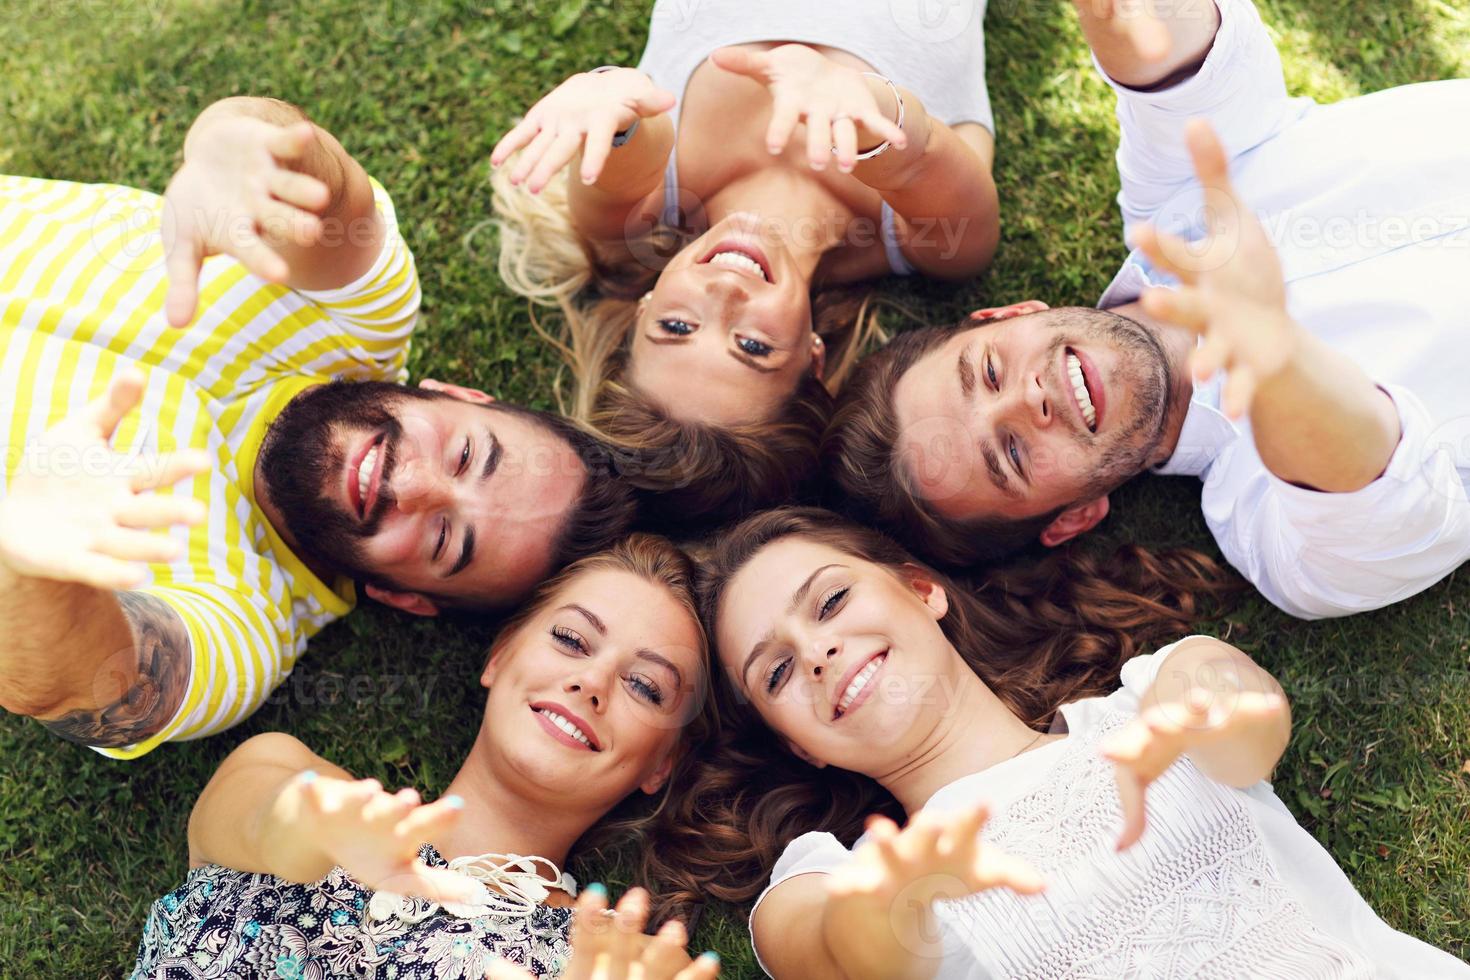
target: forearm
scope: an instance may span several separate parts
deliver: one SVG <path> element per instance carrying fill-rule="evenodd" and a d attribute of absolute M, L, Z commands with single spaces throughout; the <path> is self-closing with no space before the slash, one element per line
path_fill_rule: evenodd
<path fill-rule="evenodd" d="M 1132 41 L 1115 29 L 1113 20 L 1107 16 L 1115 7 L 1136 9 L 1147 0 L 1074 0 L 1083 32 L 1100 65 L 1110 78 L 1127 87 L 1144 90 L 1159 88 L 1182 81 L 1196 70 L 1209 53 L 1220 24 L 1220 15 L 1214 0 L 1179 0 L 1150 6 L 1169 33 L 1169 53 L 1160 61 L 1146 61 L 1140 58 Z"/>
<path fill-rule="evenodd" d="M 134 649 L 134 635 L 115 594 L 85 585 L 20 576 L 0 563 L 0 633 L 6 637 L 0 644 L 0 706 L 15 713 L 42 718 L 97 707 L 98 692 L 112 701 L 125 692 L 133 677 L 128 676 L 129 655 Z M 121 687 L 102 671 L 117 672 Z"/>
<path fill-rule="evenodd" d="M 878 156 L 858 164 L 853 175 L 879 192 L 909 231 L 907 250 L 916 267 L 930 276 L 964 278 L 982 271 L 991 261 L 999 240 L 999 200 L 989 164 L 948 126 L 930 118 L 916 95 L 900 89 L 905 102 L 904 130 L 910 141 L 902 151 L 893 146 Z M 878 104 L 891 105 L 893 96 L 885 83 L 869 78 L 870 85 L 881 86 L 884 96 Z"/>
<path fill-rule="evenodd" d="M 870 908 L 864 903 L 830 897 L 824 904 L 821 917 L 822 941 L 840 975 L 848 980 L 929 980 L 937 973 L 938 957 L 921 957 L 914 951 L 933 946 L 939 927 L 932 910 L 932 903 L 913 896 L 905 896 L 905 901 L 882 908 Z"/>
<path fill-rule="evenodd" d="M 377 210 L 370 180 L 365 170 L 341 145 L 332 134 L 312 123 L 314 138 L 303 157 L 291 165 L 295 171 L 322 183 L 328 190 L 327 204 L 315 212 L 321 220 L 321 234 L 313 244 L 303 245 L 284 228 L 260 227 L 261 238 L 286 261 L 291 273 L 286 283 L 292 289 L 323 290 L 345 286 L 367 272 L 383 247 L 385 229 Z M 223 99 L 206 108 L 193 123 L 184 143 L 185 161 L 209 135 L 210 124 L 226 116 L 249 117 L 283 128 L 311 121 L 301 109 L 277 99 L 241 96 Z"/>
<path fill-rule="evenodd" d="M 344 771 L 315 755 L 296 739 L 275 732 L 248 739 L 227 758 L 200 796 L 191 815 L 188 830 L 191 865 L 217 864 L 243 871 L 272 874 L 289 881 L 313 883 L 325 875 L 334 866 L 303 824 L 299 774 L 309 769 L 323 778 L 351 778 Z"/>
<path fill-rule="evenodd" d="M 657 188 L 663 179 L 665 169 L 674 146 L 675 133 L 672 120 L 667 113 L 639 120 L 635 131 L 625 144 L 611 150 L 595 183 L 586 186 L 577 176 L 582 170 L 582 151 L 578 153 L 568 168 L 571 196 L 575 199 L 584 195 L 591 202 L 631 204 L 641 200 Z"/>
<path fill-rule="evenodd" d="M 1298 327 L 1298 347 L 1285 368 L 1260 385 L 1249 409 L 1253 435 L 1261 460 L 1272 473 L 1285 481 L 1325 492 L 1352 492 L 1367 486 L 1385 471 L 1401 436 L 1399 416 L 1393 401 L 1354 362 Z"/>

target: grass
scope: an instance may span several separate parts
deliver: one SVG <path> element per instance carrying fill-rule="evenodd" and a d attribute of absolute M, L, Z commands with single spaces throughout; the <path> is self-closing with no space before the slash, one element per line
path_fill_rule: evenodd
<path fill-rule="evenodd" d="M 0 171 L 163 189 L 189 121 L 210 101 L 229 94 L 269 94 L 306 106 L 391 190 L 423 276 L 426 310 L 412 371 L 473 382 L 508 398 L 547 407 L 555 365 L 532 337 L 523 305 L 494 276 L 487 155 L 510 119 L 566 74 L 598 64 L 635 62 L 642 48 L 648 3 L 613 0 L 504 0 L 400 2 L 201 0 L 10 0 L 0 28 Z M 467 748 L 482 701 L 473 677 L 490 630 L 486 624 L 417 622 L 371 606 L 328 629 L 272 704 L 234 732 L 205 742 L 165 747 L 135 764 L 112 763 L 9 716 L 0 722 L 0 977 L 113 977 L 130 966 L 148 902 L 180 880 L 186 866 L 185 821 L 193 799 L 217 764 L 242 738 L 264 730 L 287 730 L 355 773 L 438 792 Z M 1464 956 L 1470 955 L 1470 841 L 1463 824 L 1470 805 L 1470 568 L 1387 612 L 1320 624 L 1297 623 L 1251 598 L 1218 626 L 1280 676 L 1295 703 L 1296 735 L 1276 777 L 1276 790 L 1389 924 Z M 1092 303 L 1123 256 L 1112 157 L 1116 134 L 1110 94 L 1092 74 L 1066 0 L 992 0 L 987 24 L 990 78 L 1000 132 L 998 173 L 1005 223 L 1002 251 L 988 276 L 958 287 L 903 283 L 887 290 L 930 318 L 1037 295 L 1056 303 Z M 1393 0 L 1348 6 L 1336 0 L 1261 0 L 1282 48 L 1291 89 L 1327 101 L 1412 81 L 1470 74 L 1470 0 Z M 1104 538 L 1213 548 L 1198 511 L 1193 481 L 1148 479 L 1121 492 Z M 738 910 L 713 910 L 702 919 L 695 947 L 719 949 L 732 976 L 756 975 Z M 617 866 L 582 869 L 618 883 Z"/>

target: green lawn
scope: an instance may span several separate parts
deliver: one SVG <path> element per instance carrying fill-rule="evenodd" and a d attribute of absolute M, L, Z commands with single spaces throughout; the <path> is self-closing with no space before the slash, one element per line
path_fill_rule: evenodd
<path fill-rule="evenodd" d="M 210 101 L 229 94 L 267 94 L 299 103 L 336 134 L 392 192 L 424 281 L 425 311 L 413 372 L 469 381 L 510 398 L 546 407 L 556 364 L 533 341 L 524 305 L 496 282 L 487 172 L 489 150 L 514 115 L 567 73 L 604 63 L 634 63 L 641 49 L 648 3 L 611 0 L 482 0 L 478 3 L 198 0 L 8 0 L 0 29 L 0 171 L 163 189 L 189 121 Z M 490 627 L 474 623 L 426 623 L 367 607 L 323 633 L 290 683 L 246 726 L 204 743 L 166 747 L 136 763 L 113 763 L 8 716 L 0 725 L 0 977 L 112 977 L 130 965 L 147 904 L 186 871 L 185 822 L 192 800 L 218 762 L 243 738 L 265 730 L 287 730 L 354 772 L 439 792 L 469 744 L 481 705 L 475 674 Z M 1391 924 L 1466 957 L 1470 949 L 1470 574 L 1470 569 L 1416 599 L 1375 615 L 1315 625 L 1294 622 L 1252 598 L 1219 627 L 1280 676 L 1294 702 L 1297 732 L 1276 780 L 1277 792 L 1342 865 L 1365 897 Z M 998 124 L 1005 241 L 988 276 L 961 288 L 899 284 L 890 293 L 930 318 L 1037 295 L 1056 303 L 1093 303 L 1122 257 L 1112 156 L 1116 135 L 1109 92 L 1093 77 L 1067 0 L 992 0 L 988 23 L 990 76 Z M 1327 101 L 1417 80 L 1470 75 L 1470 0 L 1396 0 L 1358 5 L 1332 0 L 1264 0 L 1265 13 L 1283 48 L 1290 88 Z M 1211 548 L 1190 481 L 1151 479 L 1121 492 L 1106 538 Z M 719 949 L 732 977 L 755 974 L 740 913 L 710 911 L 701 923 L 695 947 Z M 592 866 L 580 871 L 617 884 L 617 868 Z"/>

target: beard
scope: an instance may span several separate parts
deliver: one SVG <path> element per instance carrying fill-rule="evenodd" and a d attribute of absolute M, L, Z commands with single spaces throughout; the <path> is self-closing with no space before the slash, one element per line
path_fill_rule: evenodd
<path fill-rule="evenodd" d="M 1106 322 L 1098 322 L 1097 311 L 1088 310 L 1090 315 L 1084 324 L 1068 324 L 1071 329 L 1054 340 L 1048 355 L 1050 363 L 1058 363 L 1056 355 L 1062 347 L 1088 342 L 1106 345 L 1118 353 L 1123 383 L 1133 392 L 1133 412 L 1107 441 L 1096 447 L 1099 454 L 1092 479 L 1079 499 L 1083 500 L 1107 494 L 1145 469 L 1166 425 L 1170 382 L 1170 368 L 1167 354 L 1158 338 L 1141 324 L 1117 314 L 1106 313 Z"/>
<path fill-rule="evenodd" d="M 442 396 L 385 382 L 335 381 L 309 389 L 294 398 L 271 424 L 261 449 L 260 470 L 268 494 L 303 556 L 357 580 L 378 583 L 385 580 L 381 572 L 372 568 L 363 544 L 377 532 L 385 514 L 394 504 L 389 482 L 403 430 L 392 408 L 408 400 L 432 400 Z M 361 520 L 341 502 L 340 486 L 347 461 L 343 445 L 349 432 L 382 432 L 382 482 L 372 513 Z"/>

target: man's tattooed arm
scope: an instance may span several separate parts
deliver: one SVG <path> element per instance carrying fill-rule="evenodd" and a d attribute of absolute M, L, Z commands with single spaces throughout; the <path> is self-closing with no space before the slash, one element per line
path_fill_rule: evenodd
<path fill-rule="evenodd" d="M 183 699 L 190 678 L 192 661 L 189 635 L 178 613 L 159 598 L 145 593 L 118 592 L 115 598 L 133 634 L 133 647 L 99 666 L 99 679 L 93 689 L 114 691 L 122 684 L 129 685 L 116 700 L 94 709 L 72 710 L 59 717 L 38 719 L 43 725 L 62 738 L 88 746 L 118 748 L 138 743 L 158 733 L 174 715 Z M 114 673 L 122 683 L 114 683 L 103 672 Z M 130 663 L 118 663 L 118 657 L 132 658 Z"/>

